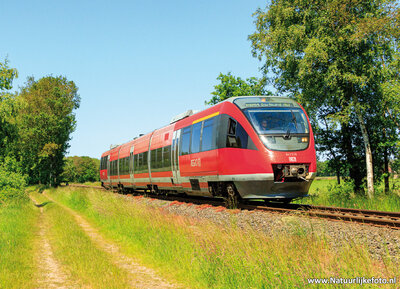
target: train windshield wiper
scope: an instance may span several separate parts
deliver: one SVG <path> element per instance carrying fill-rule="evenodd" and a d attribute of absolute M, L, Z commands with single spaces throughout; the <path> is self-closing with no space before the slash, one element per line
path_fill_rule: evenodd
<path fill-rule="evenodd" d="M 297 131 L 298 131 L 298 127 L 296 118 L 292 110 L 293 109 L 290 109 L 292 116 L 292 120 L 295 125 Z"/>
<path fill-rule="evenodd" d="M 285 136 L 284 135 L 284 139 L 290 139 L 290 128 L 288 128 L 288 129 Z"/>

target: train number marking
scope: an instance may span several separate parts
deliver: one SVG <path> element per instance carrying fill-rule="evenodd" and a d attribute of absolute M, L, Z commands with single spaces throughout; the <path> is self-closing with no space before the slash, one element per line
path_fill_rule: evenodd
<path fill-rule="evenodd" d="M 198 159 L 192 159 L 191 162 L 191 166 L 194 167 L 201 167 L 201 158 L 196 158 Z"/>

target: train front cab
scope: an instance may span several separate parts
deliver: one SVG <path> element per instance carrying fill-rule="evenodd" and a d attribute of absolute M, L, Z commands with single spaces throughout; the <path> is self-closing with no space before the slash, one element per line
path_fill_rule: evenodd
<path fill-rule="evenodd" d="M 226 106 L 231 113 L 233 120 L 227 124 L 228 130 L 228 143 L 230 132 L 232 133 L 231 141 L 235 143 L 235 129 L 237 138 L 237 130 L 242 126 L 254 143 L 254 150 L 251 146 L 244 150 L 237 150 L 233 153 L 230 148 L 219 150 L 220 172 L 219 179 L 227 181 L 232 180 L 240 196 L 245 199 L 256 199 L 261 198 L 288 201 L 295 198 L 306 196 L 316 171 L 316 159 L 313 134 L 308 118 L 302 107 L 294 101 L 288 98 L 276 97 L 237 97 L 229 100 Z"/>

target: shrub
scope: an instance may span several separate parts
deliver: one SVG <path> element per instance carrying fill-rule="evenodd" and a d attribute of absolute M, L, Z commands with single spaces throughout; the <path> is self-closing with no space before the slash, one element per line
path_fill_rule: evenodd
<path fill-rule="evenodd" d="M 340 184 L 332 184 L 328 185 L 328 192 L 330 192 L 328 198 L 332 203 L 344 203 L 349 200 L 355 197 L 354 192 L 354 182 L 352 181 L 345 181 Z"/>
<path fill-rule="evenodd" d="M 26 181 L 27 177 L 22 174 L 18 171 L 17 166 L 15 160 L 10 159 L 6 159 L 0 167 L 0 204 L 17 201 L 25 201 L 29 199 L 25 191 L 26 185 Z"/>

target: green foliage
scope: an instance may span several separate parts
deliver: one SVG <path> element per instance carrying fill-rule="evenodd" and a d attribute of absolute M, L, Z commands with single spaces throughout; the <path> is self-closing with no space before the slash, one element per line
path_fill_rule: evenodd
<path fill-rule="evenodd" d="M 20 165 L 14 159 L 10 158 L 6 158 L 0 166 L 0 204 L 19 202 L 28 200 L 28 197 L 25 191 L 26 185 L 26 176 L 22 175 Z"/>
<path fill-rule="evenodd" d="M 7 59 L 5 59 L 4 62 L 0 62 L 0 90 L 11 89 L 12 87 L 12 82 L 14 78 L 18 77 L 18 73 L 16 69 L 14 68 L 9 68 Z"/>
<path fill-rule="evenodd" d="M 64 170 L 61 176 L 63 182 L 76 182 L 81 183 L 90 182 L 94 182 L 99 180 L 99 172 L 100 160 L 86 156 L 78 157 L 77 155 L 73 157 L 66 157 L 65 162 Z"/>
<path fill-rule="evenodd" d="M 328 186 L 329 196 L 328 198 L 331 203 L 339 203 L 350 199 L 355 196 L 354 193 L 354 182 L 352 181 L 346 181 L 339 184 L 329 184 Z"/>
<path fill-rule="evenodd" d="M 265 90 L 265 83 L 264 79 L 258 79 L 254 77 L 248 78 L 244 80 L 239 77 L 235 77 L 229 72 L 225 75 L 221 73 L 217 78 L 221 82 L 214 86 L 215 91 L 212 92 L 213 97 L 206 103 L 212 105 L 216 104 L 231 97 L 240 96 L 265 95 L 272 95 L 272 93 Z"/>
<path fill-rule="evenodd" d="M 56 185 L 60 182 L 59 177 L 63 170 L 63 158 L 69 146 L 70 135 L 74 130 L 76 126 L 75 115 L 73 111 L 79 107 L 80 101 L 77 91 L 78 89 L 74 83 L 61 76 L 57 77 L 48 76 L 35 81 L 33 77 L 30 77 L 18 96 L 19 107 L 16 119 L 16 124 L 18 128 L 18 137 L 19 139 L 17 148 L 18 154 L 23 163 L 25 173 L 29 175 L 29 182 Z"/>
<path fill-rule="evenodd" d="M 3 63 L 0 61 L 0 157 L 8 155 L 11 150 L 16 137 L 16 128 L 13 119 L 15 116 L 15 108 L 16 106 L 15 95 L 5 92 L 1 92 L 4 90 L 10 89 L 13 87 L 11 85 L 14 78 L 17 77 L 17 73 L 16 69 L 10 68 L 8 66 L 7 58 Z"/>

